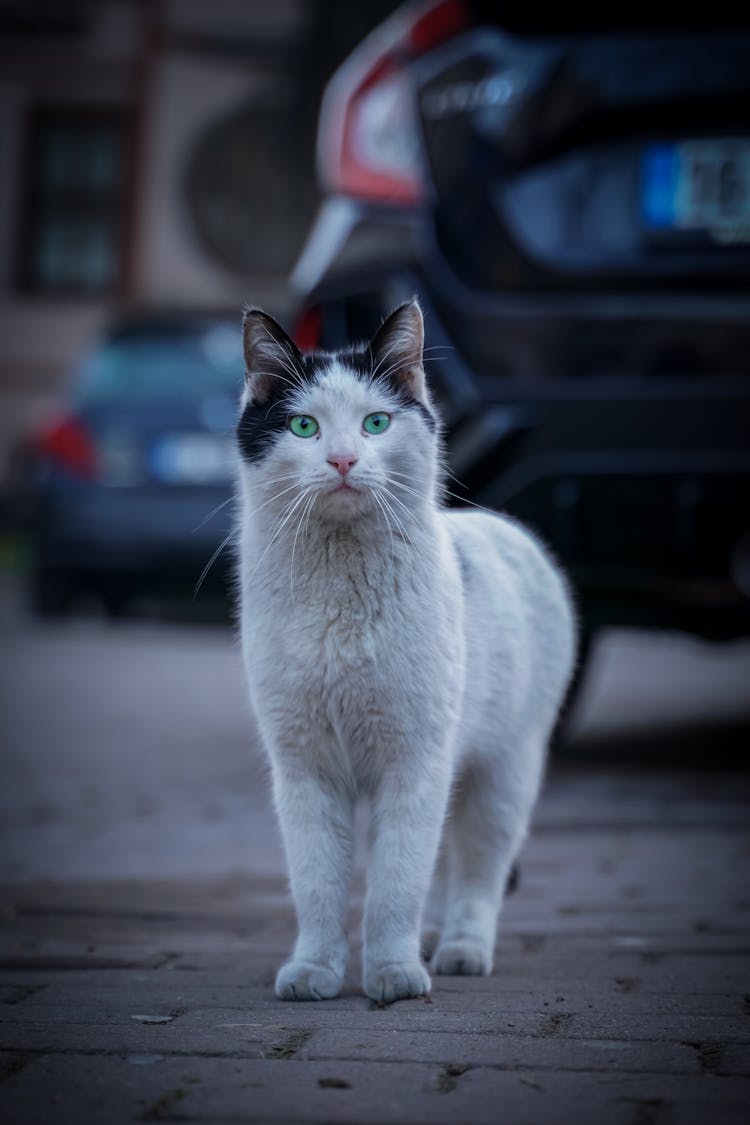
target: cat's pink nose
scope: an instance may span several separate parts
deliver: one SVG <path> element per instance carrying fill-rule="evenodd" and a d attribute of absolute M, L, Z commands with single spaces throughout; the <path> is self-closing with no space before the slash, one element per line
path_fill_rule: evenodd
<path fill-rule="evenodd" d="M 358 458 L 352 454 L 347 453 L 345 454 L 333 454 L 328 457 L 328 463 L 335 467 L 344 478 L 350 470 L 357 462 Z"/>

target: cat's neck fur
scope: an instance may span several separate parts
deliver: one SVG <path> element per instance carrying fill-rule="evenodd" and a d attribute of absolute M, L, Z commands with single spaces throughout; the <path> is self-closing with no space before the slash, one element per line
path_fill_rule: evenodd
<path fill-rule="evenodd" d="M 284 523 L 284 502 L 268 504 L 245 521 L 243 531 L 246 541 L 245 558 L 252 563 L 247 575 L 261 585 L 272 579 L 299 587 L 300 583 L 311 582 L 329 588 L 338 577 L 372 592 L 378 584 L 384 589 L 392 587 L 394 579 L 403 577 L 403 572 L 423 573 L 435 565 L 437 540 L 440 534 L 437 506 L 431 497 L 425 497 L 408 510 L 399 508 L 397 516 L 400 526 L 386 520 L 386 516 L 379 510 L 350 521 L 314 519 L 314 510 L 309 519 L 303 512 Z"/>

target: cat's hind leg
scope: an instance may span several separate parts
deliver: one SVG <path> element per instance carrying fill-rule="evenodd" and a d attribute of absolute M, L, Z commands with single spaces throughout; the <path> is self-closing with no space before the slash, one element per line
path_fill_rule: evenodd
<path fill-rule="evenodd" d="M 446 871 L 446 899 L 444 924 L 439 942 L 431 961 L 433 972 L 444 975 L 481 975 L 491 973 L 498 918 L 504 890 L 525 835 L 538 788 L 544 755 L 543 741 L 538 739 L 524 750 L 524 767 L 519 769 L 519 754 L 508 753 L 491 759 L 475 758 L 465 767 L 458 779 L 445 829 Z"/>
<path fill-rule="evenodd" d="M 441 845 L 434 871 L 422 919 L 421 936 L 421 955 L 423 960 L 429 962 L 438 944 L 443 927 L 445 911 L 446 885 L 446 865 L 445 846 Z"/>

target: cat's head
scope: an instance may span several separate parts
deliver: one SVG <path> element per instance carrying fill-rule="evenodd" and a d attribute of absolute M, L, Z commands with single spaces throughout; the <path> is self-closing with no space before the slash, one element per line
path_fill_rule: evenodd
<path fill-rule="evenodd" d="M 240 451 L 254 488 L 278 497 L 279 506 L 294 503 L 302 495 L 313 501 L 317 518 L 352 519 L 374 512 L 393 513 L 393 524 L 434 496 L 437 424 L 423 373 L 423 317 L 415 299 L 394 310 L 368 344 L 336 352 L 303 354 L 275 320 L 256 308 L 248 310 L 242 325 L 247 376 L 238 431 Z"/>

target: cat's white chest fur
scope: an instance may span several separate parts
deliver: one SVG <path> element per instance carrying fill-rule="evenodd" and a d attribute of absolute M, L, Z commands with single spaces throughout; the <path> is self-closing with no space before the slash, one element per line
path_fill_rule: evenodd
<path fill-rule="evenodd" d="M 295 573 L 292 586 L 291 558 L 281 545 L 262 565 L 244 600 L 249 609 L 243 624 L 244 643 L 255 708 L 259 715 L 287 716 L 286 752 L 333 776 L 342 786 L 369 792 L 388 764 L 397 727 L 404 744 L 418 745 L 411 727 L 447 730 L 457 722 L 463 688 L 462 606 L 454 557 L 441 560 L 437 543 L 422 544 L 422 561 L 416 568 L 411 547 L 384 534 L 378 542 L 363 543 L 333 529 L 309 533 L 302 549 L 295 550 Z M 246 544 L 247 556 L 254 557 L 262 544 Z M 437 683 L 445 684 L 441 692 L 433 690 Z"/>
<path fill-rule="evenodd" d="M 574 665 L 575 622 L 564 579 L 536 541 L 514 523 L 484 512 L 448 512 L 437 502 L 438 454 L 435 417 L 422 369 L 422 319 L 415 301 L 394 312 L 367 347 L 333 356 L 304 357 L 276 323 L 260 312 L 248 312 L 244 328 L 248 382 L 238 434 L 242 454 L 239 576 L 243 649 L 251 700 L 271 766 L 274 797 L 287 855 L 300 932 L 293 954 L 277 976 L 276 993 L 287 1000 L 334 997 L 342 986 L 348 947 L 345 925 L 353 851 L 353 813 L 358 795 L 369 796 L 372 825 L 364 924 L 363 983 L 367 995 L 382 1002 L 425 993 L 431 984 L 419 947 L 437 974 L 489 973 L 504 884 L 526 832 L 542 775 L 546 746 Z"/>

